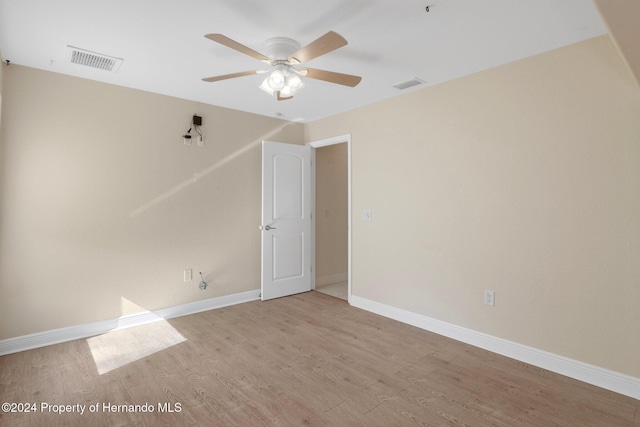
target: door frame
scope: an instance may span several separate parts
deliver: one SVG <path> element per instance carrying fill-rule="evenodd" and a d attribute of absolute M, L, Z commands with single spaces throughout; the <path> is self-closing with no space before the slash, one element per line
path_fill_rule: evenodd
<path fill-rule="evenodd" d="M 352 146 L 351 141 L 352 141 L 351 134 L 345 134 L 339 136 L 313 141 L 306 143 L 307 146 L 311 147 L 311 157 L 312 161 L 311 172 L 311 189 L 312 193 L 311 202 L 311 210 L 312 214 L 311 221 L 311 263 L 312 267 L 311 282 L 311 289 L 315 289 L 316 261 L 315 263 L 316 241 L 315 237 L 316 203 L 316 149 L 319 148 L 342 143 L 347 143 L 347 164 L 348 168 L 347 177 L 347 187 L 348 199 L 347 203 L 348 211 L 347 225 L 348 249 L 348 302 L 351 303 L 352 287 L 352 188 L 352 170 L 351 161 L 352 157 L 351 150 Z"/>

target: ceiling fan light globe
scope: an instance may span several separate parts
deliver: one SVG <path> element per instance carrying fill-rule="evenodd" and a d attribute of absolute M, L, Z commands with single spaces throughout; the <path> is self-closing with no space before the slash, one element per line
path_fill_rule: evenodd
<path fill-rule="evenodd" d="M 268 85 L 272 90 L 277 91 L 281 90 L 285 85 L 285 77 L 284 73 L 280 70 L 276 69 L 268 78 Z"/>
<path fill-rule="evenodd" d="M 275 91 L 270 87 L 268 83 L 269 77 L 265 78 L 259 88 L 264 91 L 270 95 L 274 95 Z"/>
<path fill-rule="evenodd" d="M 291 91 L 291 87 L 287 86 L 284 86 L 280 92 L 280 95 L 283 97 L 288 97 L 293 95 L 293 92 Z"/>
<path fill-rule="evenodd" d="M 302 89 L 305 86 L 303 82 L 301 80 L 300 84 L 293 88 L 293 93 L 295 93 Z"/>
<path fill-rule="evenodd" d="M 287 84 L 286 85 L 293 88 L 297 88 L 302 85 L 303 85 L 302 81 L 298 75 L 294 73 L 289 73 L 287 76 L 286 82 Z"/>
<path fill-rule="evenodd" d="M 286 84 L 280 92 L 281 95 L 285 97 L 290 96 L 292 96 L 305 86 L 304 85 L 300 80 L 297 85 L 292 85 Z"/>

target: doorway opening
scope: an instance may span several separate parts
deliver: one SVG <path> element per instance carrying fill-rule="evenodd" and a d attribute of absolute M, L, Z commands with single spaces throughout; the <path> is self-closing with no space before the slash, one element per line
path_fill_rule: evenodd
<path fill-rule="evenodd" d="M 312 201 L 313 216 L 312 229 L 315 244 L 312 249 L 314 264 L 312 277 L 313 288 L 317 291 L 348 301 L 351 294 L 351 282 L 350 277 L 351 255 L 350 220 L 351 216 L 350 189 L 350 134 L 339 137 L 313 142 L 308 144 L 312 149 L 313 166 L 312 171 L 312 184 L 315 189 Z"/>

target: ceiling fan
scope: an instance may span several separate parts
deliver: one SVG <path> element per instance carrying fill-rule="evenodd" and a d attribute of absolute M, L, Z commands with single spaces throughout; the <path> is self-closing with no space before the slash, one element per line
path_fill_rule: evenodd
<path fill-rule="evenodd" d="M 289 38 L 279 37 L 269 39 L 263 44 L 267 55 L 262 54 L 221 34 L 206 34 L 206 38 L 259 60 L 271 66 L 268 70 L 253 70 L 205 78 L 201 79 L 206 82 L 212 82 L 256 74 L 270 73 L 261 84 L 260 88 L 271 95 L 275 95 L 278 101 L 291 99 L 304 85 L 301 76 L 347 86 L 354 87 L 361 81 L 361 77 L 352 75 L 310 68 L 296 68 L 295 66 L 303 63 L 347 45 L 347 41 L 336 32 L 330 31 L 306 46 L 301 48 L 299 43 Z"/>

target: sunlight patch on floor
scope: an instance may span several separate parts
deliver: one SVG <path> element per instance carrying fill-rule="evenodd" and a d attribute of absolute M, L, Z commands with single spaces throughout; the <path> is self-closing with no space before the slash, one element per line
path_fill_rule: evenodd
<path fill-rule="evenodd" d="M 121 310 L 122 316 L 118 319 L 116 328 L 107 333 L 87 339 L 96 367 L 100 375 L 104 374 L 180 343 L 187 340 L 175 328 L 162 318 L 127 299 L 122 296 L 121 301 Z"/>
<path fill-rule="evenodd" d="M 114 331 L 87 339 L 97 370 L 101 375 L 146 357 L 187 340 L 165 320 L 162 320 L 144 325 Z"/>

